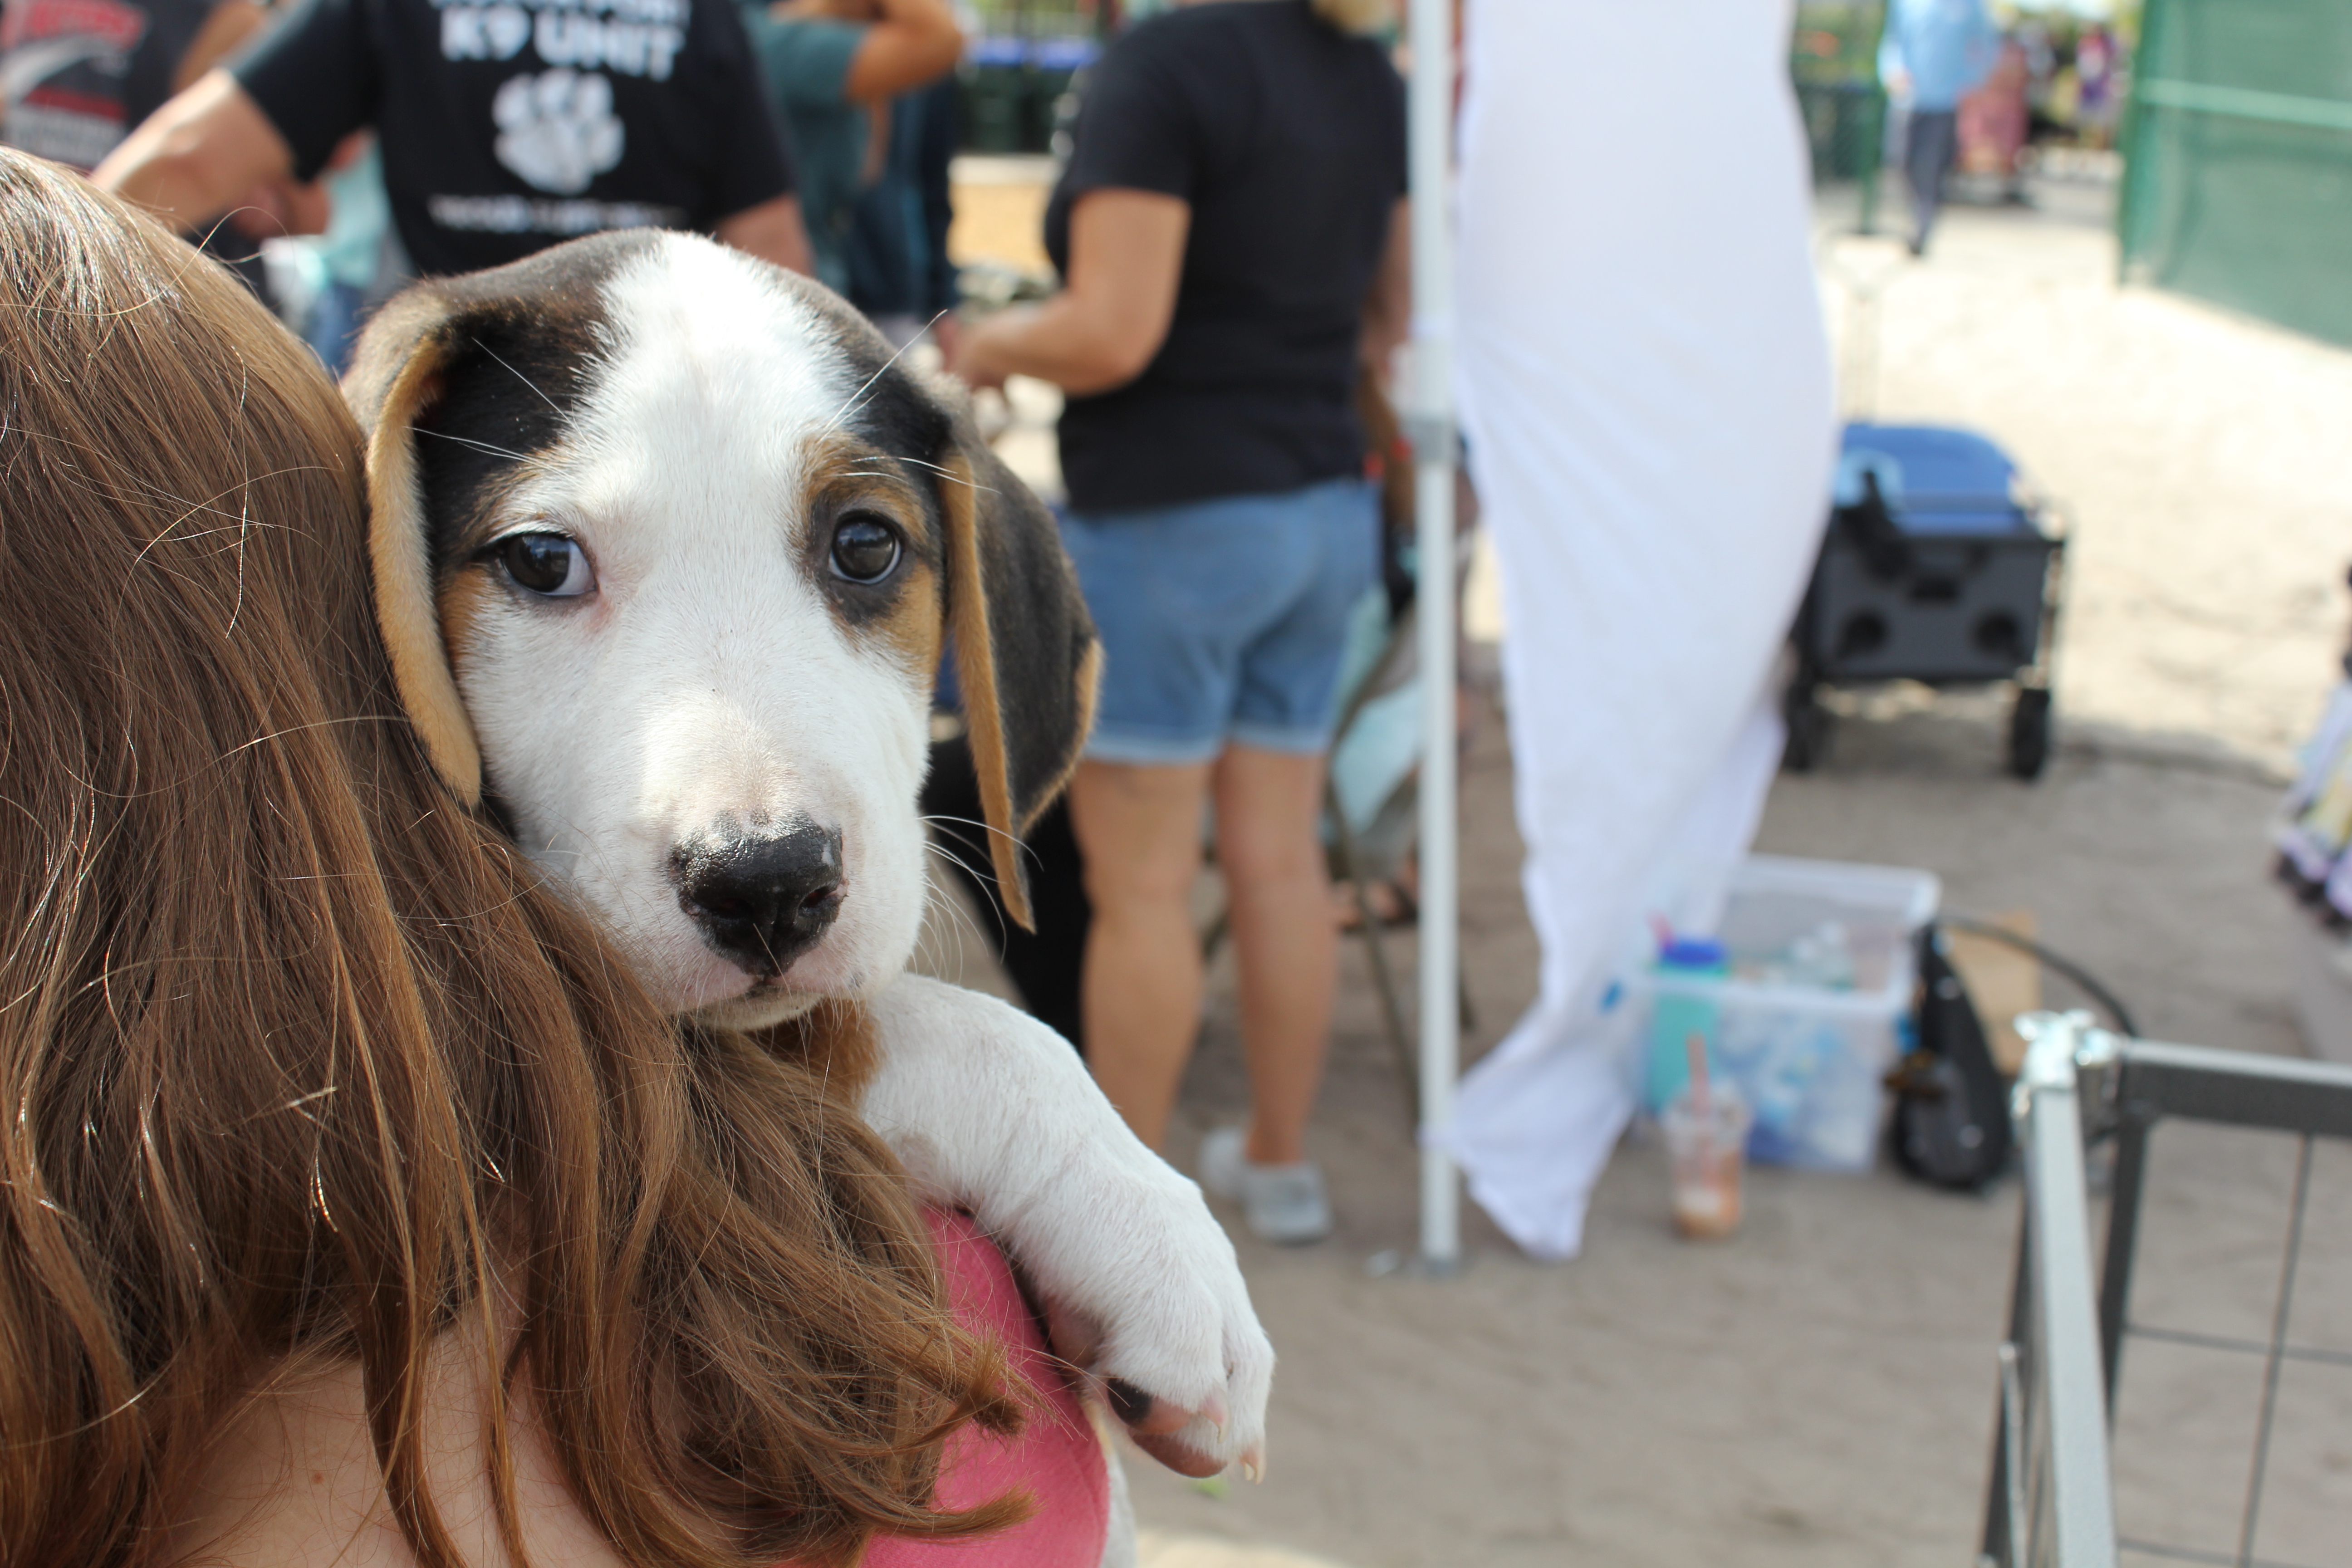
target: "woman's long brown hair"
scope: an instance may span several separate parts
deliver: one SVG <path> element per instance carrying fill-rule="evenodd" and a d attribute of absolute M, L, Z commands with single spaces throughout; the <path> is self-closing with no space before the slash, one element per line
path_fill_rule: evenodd
<path fill-rule="evenodd" d="M 853 1562 L 875 1531 L 956 1535 L 1007 1522 L 1016 1503 L 949 1514 L 930 1506 L 941 1439 L 960 1421 L 1013 1424 L 991 1357 L 946 1317 L 929 1250 L 886 1151 L 799 1069 L 735 1036 L 683 1035 L 660 1016 L 607 946 L 485 823 L 453 805 L 400 712 L 369 597 L 359 433 L 320 367 L 232 279 L 152 223 L 50 166 L 0 149 L 0 1563 L 14 1568 L 157 1564 L 226 1420 L 288 1369 L 355 1359 L 394 1515 L 423 1563 L 457 1568 L 457 1553 L 425 1488 L 420 1421 L 428 1342 L 472 1314 L 495 1386 L 518 1376 L 581 1505 L 627 1559 L 667 1566 Z M 522 1563 L 502 1410 L 486 1424 L 507 1550 Z"/>

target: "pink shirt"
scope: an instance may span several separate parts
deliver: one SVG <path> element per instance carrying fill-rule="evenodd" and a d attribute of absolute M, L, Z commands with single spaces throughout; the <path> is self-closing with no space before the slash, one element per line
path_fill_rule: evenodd
<path fill-rule="evenodd" d="M 939 1491 L 941 1507 L 967 1508 L 1016 1489 L 1028 1492 L 1035 1510 L 1024 1523 L 1001 1534 L 969 1542 L 921 1543 L 887 1536 L 877 1539 L 865 1559 L 866 1568 L 1099 1568 L 1108 1524 L 1109 1482 L 1106 1455 L 1065 1373 L 1053 1358 L 1001 1252 L 964 1215 L 926 1210 L 951 1300 L 965 1328 L 996 1338 L 1004 1348 L 1009 1373 L 1031 1406 L 1025 1428 L 1010 1441 L 969 1426 L 950 1438 Z"/>

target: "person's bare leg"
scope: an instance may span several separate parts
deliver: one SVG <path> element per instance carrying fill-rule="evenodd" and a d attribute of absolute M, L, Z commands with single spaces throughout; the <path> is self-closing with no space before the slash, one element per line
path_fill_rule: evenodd
<path fill-rule="evenodd" d="M 1253 1111 L 1244 1154 L 1255 1165 L 1283 1165 L 1305 1160 L 1304 1135 L 1323 1072 L 1336 991 L 1338 935 L 1330 916 L 1330 891 L 1318 830 L 1325 759 L 1229 745 L 1214 769 L 1219 863 L 1227 887 L 1238 969 L 1241 1026 L 1252 1088 Z"/>
<path fill-rule="evenodd" d="M 1200 868 L 1202 814 L 1210 764 L 1142 765 L 1088 761 L 1081 763 L 1070 785 L 1070 820 L 1084 859 L 1086 888 L 1094 910 L 1085 954 L 1081 1004 L 1089 1064 L 1099 1085 L 1137 1134 L 1154 1150 L 1161 1150 L 1182 1074 L 1195 1040 L 1202 1009 L 1202 957 L 1191 914 L 1191 893 Z"/>

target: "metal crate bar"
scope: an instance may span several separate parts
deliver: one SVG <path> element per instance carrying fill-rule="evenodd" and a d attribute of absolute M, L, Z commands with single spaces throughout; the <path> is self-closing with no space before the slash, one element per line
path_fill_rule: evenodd
<path fill-rule="evenodd" d="M 2091 1027 L 2087 1015 L 2038 1015 L 2018 1021 L 2031 1044 L 2015 1103 L 2026 1156 L 2026 1192 L 2008 1341 L 2001 1348 L 2000 1403 L 1979 1563 L 2002 1567 L 2113 1565 L 2120 1550 L 2140 1557 L 2242 1568 L 2297 1568 L 2253 1554 L 2281 1367 L 2290 1360 L 2352 1367 L 2352 1351 L 2293 1343 L 2289 1331 L 2315 1137 L 2352 1140 L 2352 1067 L 2120 1038 Z M 2294 1134 L 2300 1142 L 2270 1336 L 2260 1341 L 2131 1323 L 2127 1313 L 2151 1129 L 2166 1117 Z M 2107 1439 L 2124 1339 L 2133 1336 L 2265 1360 L 2259 1424 L 2234 1553 L 2116 1537 Z M 2086 1139 L 2116 1141 L 2107 1237 L 2094 1312 L 2083 1154 Z"/>
<path fill-rule="evenodd" d="M 2025 1201 L 2009 1342 L 2004 1347 L 2001 1405 L 1981 1562 L 2014 1568 L 2047 1563 L 2053 1568 L 2116 1568 L 2118 1559 L 2113 1508 L 2104 1364 L 2094 1281 L 2084 1154 L 2084 1116 L 2077 1088 L 2076 1058 L 2084 1028 L 2080 1020 L 2041 1015 L 2020 1022 L 2031 1043 L 2019 1085 L 2019 1113 L 2025 1161 Z"/>
<path fill-rule="evenodd" d="M 2112 1089 L 2102 1083 L 2101 1097 L 2113 1118 L 2149 1121 L 2168 1117 L 2352 1140 L 2352 1068 L 2332 1063 L 2146 1041 L 2123 1041 L 2098 1030 L 2080 1030 L 2085 1044 L 2096 1047 L 2087 1067 L 2115 1079 Z"/>
<path fill-rule="evenodd" d="M 2127 1331 L 2133 1337 L 2209 1350 L 2258 1355 L 2276 1354 L 2282 1361 L 2299 1361 L 2352 1368 L 2352 1352 L 2286 1343 L 2274 1346 L 2264 1342 L 2179 1331 L 2132 1322 Z"/>
<path fill-rule="evenodd" d="M 2179 1332 L 2129 1322 L 2129 1294 L 2145 1183 L 2147 1142 L 2156 1121 L 2168 1118 L 2352 1141 L 2352 1068 L 2336 1064 L 2146 1041 L 2126 1041 L 2095 1030 L 2080 1030 L 2091 1131 L 2116 1138 L 2116 1152 L 2099 1305 L 2102 1354 L 2110 1405 L 2118 1381 L 2123 1342 L 2127 1333 L 2170 1340 Z M 2281 1343 L 2247 1342 L 2242 1349 L 2283 1359 L 2343 1362 L 2348 1352 Z M 2284 1266 L 2291 1280 L 2294 1247 Z"/>
<path fill-rule="evenodd" d="M 2314 1565 L 2294 1563 L 2263 1558 L 2242 1558 L 2235 1554 L 2144 1542 L 2125 1538 L 2119 1543 L 2125 1552 L 2160 1560 L 2211 1565 L 2215 1568 L 2314 1568 Z"/>

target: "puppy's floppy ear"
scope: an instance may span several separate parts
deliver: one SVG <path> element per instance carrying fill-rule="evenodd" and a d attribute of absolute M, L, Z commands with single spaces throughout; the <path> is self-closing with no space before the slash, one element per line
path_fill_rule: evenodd
<path fill-rule="evenodd" d="M 947 611 L 971 754 L 986 819 L 992 865 L 1005 910 L 1024 928 L 1034 929 L 1019 840 L 1066 784 L 1091 727 L 1102 651 L 1051 513 L 982 440 L 965 405 L 958 407 L 939 486 L 944 516 Z"/>
<path fill-rule="evenodd" d="M 367 474 L 371 510 L 370 551 L 378 622 L 389 653 L 399 697 L 437 772 L 469 808 L 480 801 L 484 776 L 478 739 L 451 670 L 439 622 L 423 489 L 415 448 L 415 422 L 442 394 L 445 369 L 457 342 L 459 310 L 456 301 L 428 286 L 407 289 L 379 312 L 362 335 L 342 389 L 368 437 Z"/>

